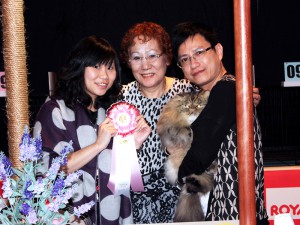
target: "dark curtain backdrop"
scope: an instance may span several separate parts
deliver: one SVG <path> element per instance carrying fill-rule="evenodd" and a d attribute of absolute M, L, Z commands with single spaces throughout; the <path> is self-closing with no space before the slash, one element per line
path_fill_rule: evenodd
<path fill-rule="evenodd" d="M 87 0 L 25 0 L 25 13 L 26 35 L 28 58 L 28 77 L 30 93 L 30 99 L 31 123 L 49 91 L 48 84 L 48 71 L 57 72 L 70 48 L 83 37 L 94 34 L 104 37 L 119 51 L 121 39 L 127 29 L 135 23 L 145 21 L 152 21 L 160 24 L 170 33 L 175 24 L 185 21 L 201 21 L 215 28 L 224 47 L 224 64 L 229 72 L 234 73 L 234 45 L 233 22 L 233 0 L 188 0 L 184 1 L 172 0 Z M 275 1 L 271 0 L 251 0 L 252 17 L 253 61 L 255 68 L 255 76 L 256 86 L 261 88 L 262 101 L 257 110 L 262 127 L 264 152 L 267 159 L 280 161 L 284 155 L 289 160 L 300 161 L 300 140 L 297 135 L 300 125 L 300 87 L 284 88 L 280 86 L 284 78 L 284 62 L 300 62 L 300 32 L 299 28 L 300 14 L 300 0 Z M 7 150 L 6 129 L 5 98 L 0 98 L 0 150 Z M 168 71 L 168 76 L 182 77 L 181 71 L 173 64 Z M 123 65 L 123 83 L 127 83 L 133 79 L 129 70 Z M 0 67 L 3 72 L 3 60 L 0 56 Z"/>
<path fill-rule="evenodd" d="M 96 34 L 109 40 L 118 51 L 119 49 L 120 41 L 125 31 L 136 22 L 147 21 L 153 21 L 159 23 L 170 33 L 175 24 L 188 20 L 201 21 L 216 28 L 225 51 L 224 64 L 229 71 L 234 73 L 233 16 L 233 0 L 189 0 L 185 1 L 163 0 L 131 0 L 127 1 L 121 0 L 47 0 L 39 1 L 25 0 L 25 16 L 28 58 L 28 69 L 31 94 L 36 95 L 48 94 L 48 71 L 57 71 L 70 48 L 78 41 L 87 35 Z M 255 77 L 256 85 L 260 87 L 279 87 L 284 79 L 284 62 L 300 62 L 300 32 L 299 28 L 300 15 L 299 11 L 300 1 L 296 0 L 277 1 L 267 0 L 252 0 L 253 62 L 255 66 Z M 171 66 L 169 74 L 180 77 L 181 73 L 175 66 Z M 130 81 L 132 77 L 125 66 L 123 83 Z M 1 67 L 3 71 L 2 56 L 1 58 Z"/>
<path fill-rule="evenodd" d="M 295 0 L 275 1 L 269 0 L 254 0 L 255 6 L 252 11 L 253 24 L 252 28 L 253 32 L 253 62 L 255 65 L 256 82 L 259 87 L 281 87 L 281 81 L 284 81 L 284 62 L 300 62 L 300 31 L 299 27 L 300 15 L 299 11 L 300 7 L 300 0 Z"/>
<path fill-rule="evenodd" d="M 189 20 L 202 21 L 216 28 L 221 40 L 224 44 L 225 52 L 225 56 L 224 61 L 229 71 L 233 70 L 233 4 L 231 0 L 191 0 L 185 1 L 163 0 L 154 0 L 148 1 L 132 0 L 128 1 L 118 0 L 103 1 L 99 0 L 62 0 L 40 1 L 25 0 L 26 7 L 27 41 L 29 55 L 28 62 L 29 67 L 31 88 L 33 93 L 42 94 L 48 94 L 47 71 L 57 71 L 65 57 L 66 54 L 73 45 L 82 38 L 92 34 L 96 34 L 105 38 L 110 41 L 115 48 L 119 50 L 121 39 L 127 29 L 135 23 L 143 21 L 152 21 L 160 23 L 169 33 L 175 24 Z M 124 66 L 124 83 L 128 82 L 132 78 Z M 180 76 L 179 72 L 173 66 L 170 70 L 171 75 Z"/>

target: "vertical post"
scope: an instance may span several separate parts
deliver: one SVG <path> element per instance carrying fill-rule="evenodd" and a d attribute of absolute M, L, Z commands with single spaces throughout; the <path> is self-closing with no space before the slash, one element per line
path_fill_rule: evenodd
<path fill-rule="evenodd" d="M 23 0 L 2 0 L 2 12 L 3 42 L 3 52 L 4 66 L 6 78 L 7 101 L 6 105 L 8 122 L 8 132 L 9 157 L 14 167 L 21 167 L 22 165 L 19 159 L 19 146 L 25 125 L 29 125 L 28 94 L 27 72 L 25 42 L 24 15 L 24 5 Z"/>
<path fill-rule="evenodd" d="M 234 0 L 234 12 L 235 56 L 236 83 L 237 113 L 237 127 L 238 149 L 238 160 L 239 182 L 239 217 L 241 225 L 255 225 L 256 223 L 255 188 L 254 152 L 254 138 L 253 115 L 252 79 L 252 61 L 251 16 L 251 7 L 250 0 Z"/>

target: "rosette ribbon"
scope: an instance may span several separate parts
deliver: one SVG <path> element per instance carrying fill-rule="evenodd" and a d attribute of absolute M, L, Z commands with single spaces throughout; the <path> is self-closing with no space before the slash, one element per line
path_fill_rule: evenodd
<path fill-rule="evenodd" d="M 130 185 L 133 191 L 144 191 L 144 188 L 141 174 L 137 156 L 136 152 L 136 148 L 133 135 L 136 125 L 136 118 L 139 114 L 138 109 L 134 106 L 126 102 L 121 101 L 112 105 L 107 112 L 107 116 L 111 119 L 119 133 L 113 138 L 112 159 L 110 175 L 108 184 L 108 188 L 113 192 L 115 196 L 123 194 L 129 198 L 130 189 Z"/>

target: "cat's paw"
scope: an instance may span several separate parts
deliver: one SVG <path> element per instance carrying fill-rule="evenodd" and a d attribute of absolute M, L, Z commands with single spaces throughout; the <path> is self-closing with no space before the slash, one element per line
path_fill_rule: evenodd
<path fill-rule="evenodd" d="M 201 184 L 193 177 L 191 176 L 187 177 L 186 176 L 185 183 L 186 187 L 186 191 L 189 193 L 194 193 L 201 192 L 202 188 Z"/>
<path fill-rule="evenodd" d="M 164 167 L 165 169 L 165 175 L 170 184 L 175 185 L 178 177 L 178 168 L 174 166 L 174 165 L 171 160 L 167 160 L 165 163 Z"/>
<path fill-rule="evenodd" d="M 187 177 L 186 178 L 186 186 L 187 192 L 193 193 L 197 193 L 196 192 L 204 194 L 208 192 L 213 188 L 214 178 L 213 174 L 210 174 L 204 173 L 200 175 L 197 175 L 193 174 Z"/>

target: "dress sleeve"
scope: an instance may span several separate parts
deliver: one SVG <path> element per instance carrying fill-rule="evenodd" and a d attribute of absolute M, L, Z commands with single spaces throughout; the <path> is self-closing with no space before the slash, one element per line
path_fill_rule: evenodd
<path fill-rule="evenodd" d="M 235 82 L 229 81 L 219 81 L 212 90 L 209 97 L 208 103 L 202 112 L 192 125 L 193 135 L 193 141 L 190 149 L 184 159 L 179 169 L 178 176 L 179 181 L 182 181 L 182 178 L 191 174 L 202 174 L 217 157 L 220 146 L 230 129 L 236 122 L 236 113 Z"/>
<path fill-rule="evenodd" d="M 65 121 L 63 117 L 63 112 L 59 105 L 55 99 L 51 99 L 42 105 L 38 113 L 36 118 L 33 132 L 35 137 L 39 132 L 42 139 L 42 145 L 44 154 L 43 155 L 44 167 L 47 168 L 51 162 L 54 157 L 58 156 L 60 152 L 72 139 L 69 134 L 70 132 L 67 126 L 70 126 L 65 122 L 70 123 L 69 121 Z"/>

